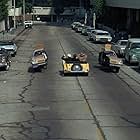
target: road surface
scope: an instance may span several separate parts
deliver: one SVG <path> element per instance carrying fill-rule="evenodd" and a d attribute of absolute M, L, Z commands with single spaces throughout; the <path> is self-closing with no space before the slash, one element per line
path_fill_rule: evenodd
<path fill-rule="evenodd" d="M 1 71 L 0 74 L 0 139 L 3 140 L 139 140 L 140 136 L 140 97 L 138 91 L 140 86 L 138 82 L 132 82 L 130 87 L 127 80 L 131 82 L 122 71 L 118 74 L 111 73 L 109 70 L 101 68 L 97 61 L 97 51 L 89 46 L 87 42 L 83 40 L 73 31 L 69 27 L 38 25 L 33 27 L 33 29 L 26 30 L 17 38 L 18 50 L 17 57 L 12 58 L 12 62 L 9 72 Z M 85 52 L 88 56 L 88 60 L 90 64 L 90 72 L 88 77 L 84 76 L 68 76 L 64 77 L 62 74 L 62 65 L 61 56 L 65 53 L 78 53 L 81 52 Z M 49 57 L 48 68 L 41 71 L 34 72 L 32 71 L 30 62 L 32 53 L 37 43 L 43 43 L 45 46 Z M 138 89 L 136 92 L 132 86 Z"/>

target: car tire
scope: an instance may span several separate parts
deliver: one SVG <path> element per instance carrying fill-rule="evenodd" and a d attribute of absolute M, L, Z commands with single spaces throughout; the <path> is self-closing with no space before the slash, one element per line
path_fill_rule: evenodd
<path fill-rule="evenodd" d="M 131 59 L 129 55 L 128 63 L 131 65 Z"/>

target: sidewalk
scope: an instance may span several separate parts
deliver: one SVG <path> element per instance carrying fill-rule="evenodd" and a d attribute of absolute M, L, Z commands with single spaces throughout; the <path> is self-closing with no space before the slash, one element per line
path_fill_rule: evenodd
<path fill-rule="evenodd" d="M 10 40 L 14 40 L 16 37 L 17 36 L 24 31 L 24 27 L 23 26 L 19 26 L 15 29 L 11 30 L 7 32 L 3 32 L 5 33 L 1 32 L 0 35 L 0 41 Z"/>

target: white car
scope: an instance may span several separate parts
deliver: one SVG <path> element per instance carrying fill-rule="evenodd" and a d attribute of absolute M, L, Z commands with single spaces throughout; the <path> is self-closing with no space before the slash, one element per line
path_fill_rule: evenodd
<path fill-rule="evenodd" d="M 126 47 L 128 40 L 118 40 L 116 44 L 112 45 L 112 49 L 115 51 L 118 56 L 124 56 L 124 51 Z"/>
<path fill-rule="evenodd" d="M 111 42 L 112 38 L 109 32 L 101 30 L 95 30 L 93 31 L 92 32 L 92 37 L 93 41 L 98 42 Z"/>
<path fill-rule="evenodd" d="M 71 24 L 71 28 L 74 30 L 76 25 L 81 25 L 81 23 L 79 22 L 74 22 Z"/>
<path fill-rule="evenodd" d="M 2 49 L 2 48 L 8 51 L 10 55 L 14 57 L 15 56 L 17 52 L 17 48 L 16 44 L 12 41 L 0 41 L 0 49 Z"/>
<path fill-rule="evenodd" d="M 29 21 L 24 21 L 24 27 L 27 28 L 32 28 L 33 23 L 30 19 Z"/>
<path fill-rule="evenodd" d="M 89 29 L 87 33 L 88 37 L 88 40 L 93 40 L 92 35 L 94 31 L 94 29 Z"/>

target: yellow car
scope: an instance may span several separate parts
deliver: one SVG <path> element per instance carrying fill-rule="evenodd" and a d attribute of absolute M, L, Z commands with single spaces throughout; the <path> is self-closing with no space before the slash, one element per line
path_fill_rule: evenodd
<path fill-rule="evenodd" d="M 85 61 L 80 61 L 79 59 L 71 58 L 70 58 L 66 57 L 68 58 L 62 58 L 63 72 L 64 75 L 72 73 L 70 74 L 74 73 L 72 74 L 83 74 L 88 76 L 89 70 L 89 63 L 88 63 Z"/>

